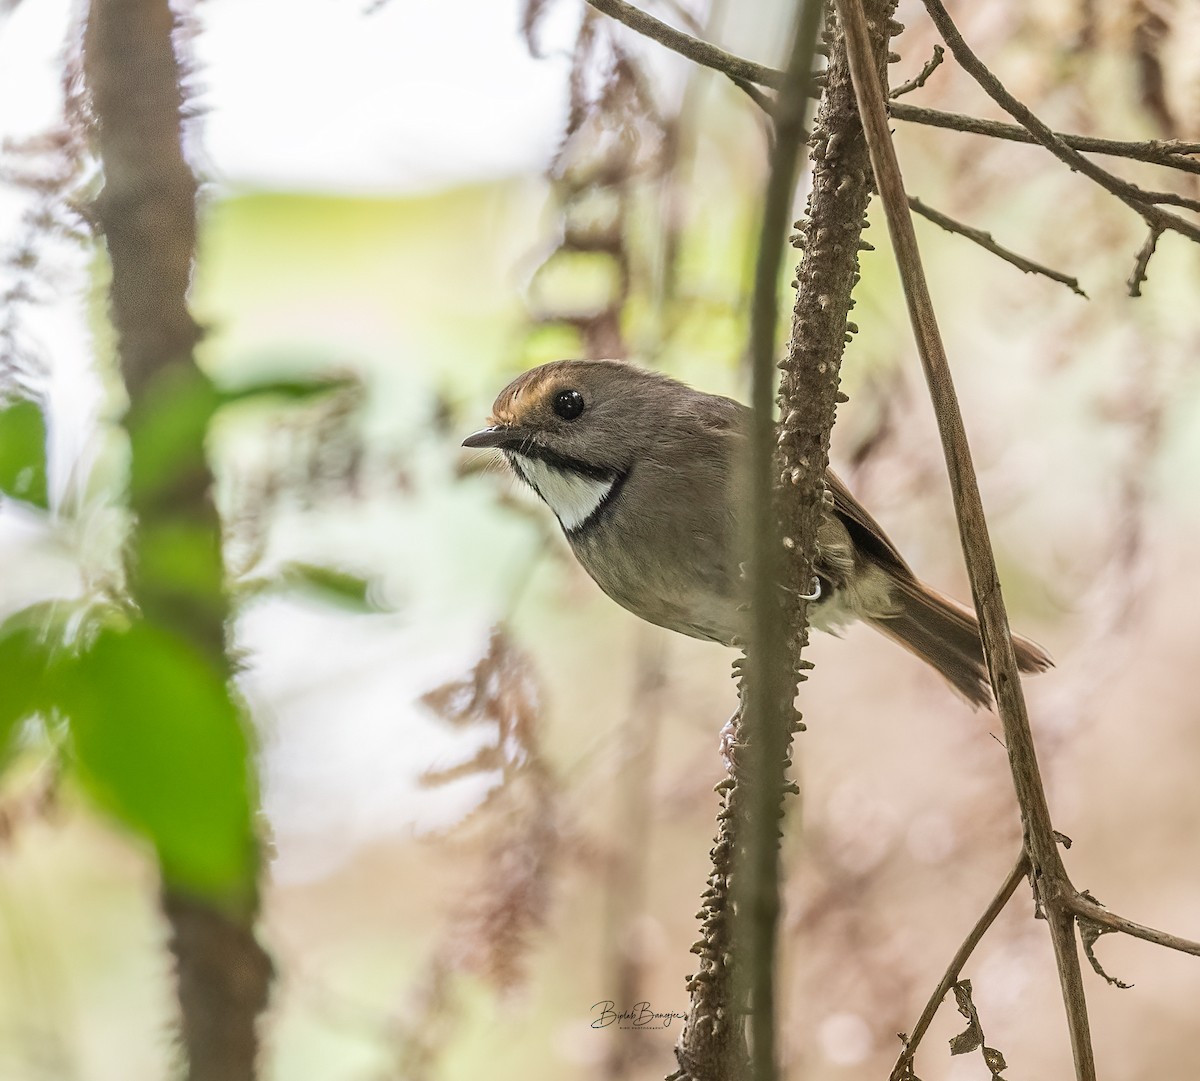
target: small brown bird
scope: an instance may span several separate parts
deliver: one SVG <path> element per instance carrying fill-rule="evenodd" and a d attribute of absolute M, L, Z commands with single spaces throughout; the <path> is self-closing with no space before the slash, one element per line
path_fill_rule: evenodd
<path fill-rule="evenodd" d="M 516 378 L 496 398 L 489 427 L 468 436 L 464 447 L 501 449 L 513 470 L 553 509 L 578 560 L 606 594 L 632 613 L 652 623 L 692 636 L 728 644 L 746 635 L 748 621 L 736 549 L 739 476 L 747 455 L 750 409 L 728 398 L 699 392 L 661 374 L 615 361 L 561 361 L 540 366 Z M 816 599 L 809 608 L 812 625 L 830 631 L 862 619 L 933 666 L 973 705 L 989 705 L 991 698 L 975 614 L 919 581 L 875 519 L 861 506 L 831 469 L 825 479 L 834 502 L 818 530 Z M 1017 659 L 1022 671 L 1041 671 L 1052 665 L 1049 657 L 1037 644 L 1014 634 Z"/>

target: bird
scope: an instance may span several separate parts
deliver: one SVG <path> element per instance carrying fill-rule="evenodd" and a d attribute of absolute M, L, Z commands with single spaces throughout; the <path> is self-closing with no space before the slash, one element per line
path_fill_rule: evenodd
<path fill-rule="evenodd" d="M 540 365 L 516 377 L 496 396 L 488 426 L 465 437 L 464 447 L 500 450 L 511 468 L 553 511 L 576 558 L 605 594 L 643 620 L 689 636 L 732 646 L 746 641 L 749 619 L 737 542 L 752 411 L 730 398 L 697 390 L 662 373 L 622 360 L 560 360 Z M 830 468 L 824 478 L 829 496 L 818 529 L 809 622 L 818 629 L 835 633 L 854 621 L 864 621 L 933 667 L 973 707 L 990 707 L 991 695 L 977 619 L 972 611 L 920 581 L 883 529 Z M 1041 672 L 1053 664 L 1048 654 L 1032 640 L 1012 634 L 1019 669 Z"/>

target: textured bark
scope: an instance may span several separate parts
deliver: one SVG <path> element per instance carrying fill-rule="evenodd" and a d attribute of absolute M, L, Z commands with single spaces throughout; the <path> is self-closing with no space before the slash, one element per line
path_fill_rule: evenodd
<path fill-rule="evenodd" d="M 791 728 L 801 727 L 792 705 L 795 690 L 809 664 L 801 655 L 807 640 L 807 603 L 794 598 L 809 592 L 824 491 L 824 473 L 839 393 L 839 371 L 848 331 L 865 212 L 871 191 L 870 167 L 839 26 L 830 12 L 825 33 L 831 63 L 810 142 L 814 177 L 807 218 L 801 229 L 805 252 L 798 273 L 798 291 L 779 393 L 780 414 L 775 461 L 777 469 L 776 507 L 785 555 L 779 573 L 788 602 L 787 651 L 793 676 L 785 702 L 772 703 L 776 717 L 792 718 Z M 736 721 L 731 776 L 717 787 L 722 797 L 711 871 L 699 914 L 703 933 L 692 949 L 699 957 L 699 970 L 689 979 L 690 1009 L 676 1052 L 679 1068 L 673 1077 L 704 1081 L 745 1077 L 751 1070 L 745 1035 L 746 997 L 734 986 L 732 965 L 735 950 L 729 881 L 748 820 L 754 817 L 749 786 L 742 783 L 746 755 L 756 737 L 743 722 L 746 701 Z M 895 4 L 885 0 L 870 4 L 874 48 L 881 75 L 886 73 L 887 40 L 898 27 L 889 20 Z M 790 763 L 790 734 L 781 742 L 784 766 Z M 776 523 L 757 523 L 763 529 Z"/>

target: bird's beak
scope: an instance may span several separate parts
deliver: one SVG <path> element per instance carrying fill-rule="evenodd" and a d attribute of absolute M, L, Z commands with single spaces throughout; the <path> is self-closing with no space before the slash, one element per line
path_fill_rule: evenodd
<path fill-rule="evenodd" d="M 502 449 L 519 444 L 523 437 L 522 433 L 517 429 L 500 425 L 496 425 L 473 433 L 463 440 L 462 446 L 470 448 L 483 449 L 487 448 L 496 449 Z"/>

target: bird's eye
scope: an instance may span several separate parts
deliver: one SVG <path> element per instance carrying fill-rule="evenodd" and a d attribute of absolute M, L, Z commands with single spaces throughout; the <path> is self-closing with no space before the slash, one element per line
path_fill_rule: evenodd
<path fill-rule="evenodd" d="M 581 394 L 574 390 L 565 390 L 557 393 L 553 400 L 553 411 L 564 420 L 574 420 L 584 411 L 585 403 Z"/>

